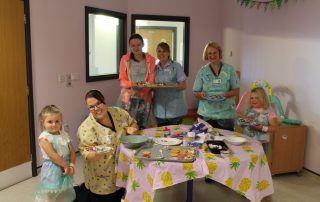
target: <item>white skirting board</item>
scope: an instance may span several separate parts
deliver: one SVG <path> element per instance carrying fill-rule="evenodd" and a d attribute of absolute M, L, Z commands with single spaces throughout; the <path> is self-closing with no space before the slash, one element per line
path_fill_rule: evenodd
<path fill-rule="evenodd" d="M 17 166 L 0 172 L 0 190 L 2 190 L 17 183 L 32 177 L 32 172 L 31 161 L 30 161 Z"/>

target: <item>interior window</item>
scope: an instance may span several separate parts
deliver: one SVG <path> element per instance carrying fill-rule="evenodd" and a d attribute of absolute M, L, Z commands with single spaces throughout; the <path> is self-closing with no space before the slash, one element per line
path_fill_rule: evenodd
<path fill-rule="evenodd" d="M 188 67 L 189 63 L 189 29 L 190 19 L 189 17 L 173 16 L 146 15 L 132 14 L 131 20 L 132 18 L 131 28 L 132 33 L 139 33 L 144 39 L 145 44 L 144 51 L 148 52 L 152 55 L 156 57 L 156 48 L 157 44 L 161 42 L 165 42 L 169 44 L 171 51 L 171 58 L 176 61 L 180 63 L 184 68 L 186 75 L 188 75 L 189 69 Z"/>
<path fill-rule="evenodd" d="M 118 78 L 119 69 L 118 71 L 120 58 L 125 52 L 126 46 L 124 42 L 126 41 L 126 35 L 125 31 L 126 25 L 126 14 L 102 9 L 90 7 L 85 7 L 85 22 L 86 54 L 86 81 L 88 82 Z"/>

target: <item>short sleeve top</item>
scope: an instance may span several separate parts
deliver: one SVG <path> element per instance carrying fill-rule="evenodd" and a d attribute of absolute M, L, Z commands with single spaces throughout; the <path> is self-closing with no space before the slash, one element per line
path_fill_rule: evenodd
<path fill-rule="evenodd" d="M 210 63 L 202 67 L 197 73 L 193 88 L 193 92 L 199 92 L 203 91 L 207 95 L 217 95 L 222 94 L 226 92 L 240 87 L 239 77 L 236 74 L 235 70 L 232 66 L 225 63 L 221 62 L 221 69 L 219 75 L 214 74 L 211 68 Z M 235 114 L 235 102 L 233 96 L 222 101 L 216 102 L 205 100 L 199 100 L 198 114 L 205 117 L 213 119 L 223 119 L 234 118 Z"/>
<path fill-rule="evenodd" d="M 57 154 L 63 157 L 68 157 L 70 153 L 69 147 L 69 143 L 71 142 L 69 135 L 64 131 L 60 131 L 60 134 L 58 135 L 52 134 L 45 130 L 40 135 L 38 139 L 45 139 L 52 144 L 53 147 Z M 42 155 L 45 160 L 49 160 L 49 158 L 45 151 L 40 146 Z"/>

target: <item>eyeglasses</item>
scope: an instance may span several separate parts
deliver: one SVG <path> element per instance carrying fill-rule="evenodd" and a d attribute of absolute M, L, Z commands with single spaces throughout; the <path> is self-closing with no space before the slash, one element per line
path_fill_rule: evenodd
<path fill-rule="evenodd" d="M 89 110 L 92 111 L 96 110 L 97 109 L 101 109 L 103 103 L 101 102 L 97 102 L 95 105 L 89 106 L 88 107 Z"/>

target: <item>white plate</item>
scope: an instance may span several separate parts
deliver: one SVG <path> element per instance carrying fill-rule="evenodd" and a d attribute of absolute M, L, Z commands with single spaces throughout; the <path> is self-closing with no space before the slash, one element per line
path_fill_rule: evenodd
<path fill-rule="evenodd" d="M 224 94 L 220 94 L 218 95 L 207 95 L 206 98 L 207 100 L 212 101 L 222 101 L 226 99 L 223 95 Z"/>
<path fill-rule="evenodd" d="M 220 136 L 216 135 L 218 136 L 214 136 L 214 140 L 217 141 L 222 141 L 226 139 L 226 137 L 224 136 Z"/>
<path fill-rule="evenodd" d="M 154 142 L 161 145 L 169 146 L 174 145 L 178 145 L 182 143 L 182 140 L 175 138 L 156 138 L 155 137 Z"/>
<path fill-rule="evenodd" d="M 240 145 L 248 141 L 247 140 L 247 139 L 243 137 L 239 137 L 233 136 L 234 137 L 229 137 L 225 139 L 230 143 L 234 145 Z"/>

